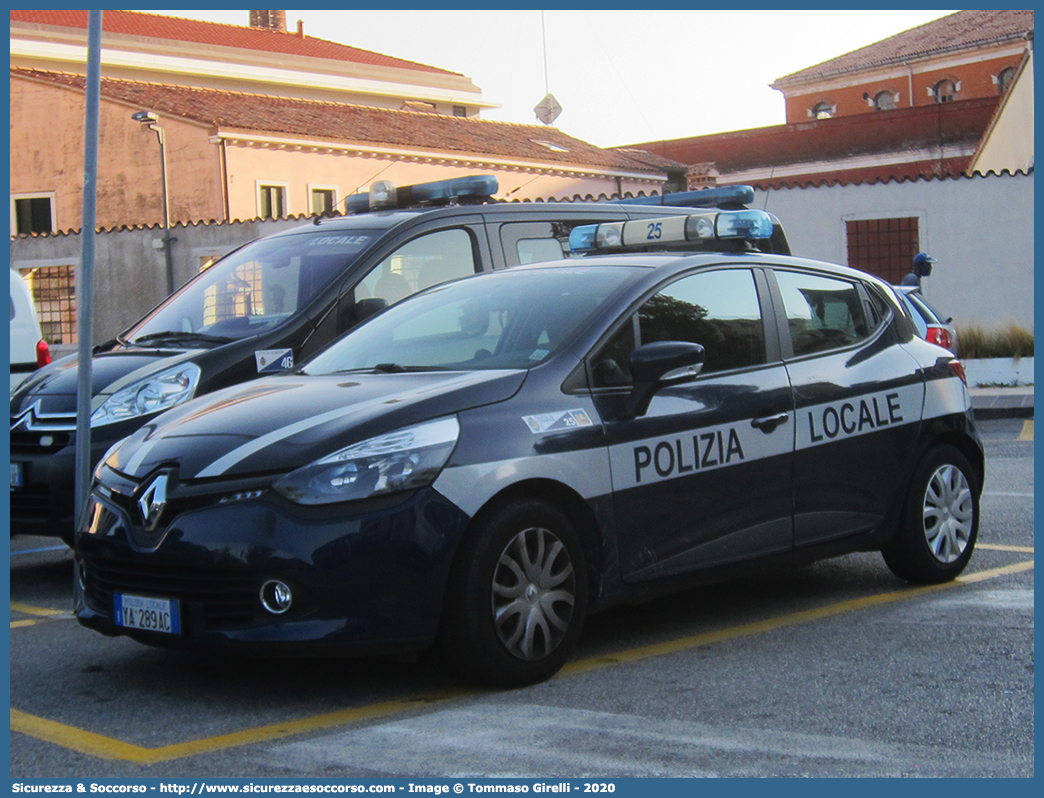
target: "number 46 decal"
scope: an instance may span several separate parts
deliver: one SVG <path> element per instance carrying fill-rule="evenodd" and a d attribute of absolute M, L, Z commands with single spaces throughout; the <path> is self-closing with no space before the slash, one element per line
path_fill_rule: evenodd
<path fill-rule="evenodd" d="M 278 350 L 267 350 L 255 351 L 255 359 L 258 373 L 270 373 L 292 368 L 294 364 L 293 349 L 280 349 Z"/>

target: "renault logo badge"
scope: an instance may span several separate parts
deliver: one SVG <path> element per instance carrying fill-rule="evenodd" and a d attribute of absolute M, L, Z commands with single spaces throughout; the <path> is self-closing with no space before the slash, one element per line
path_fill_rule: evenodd
<path fill-rule="evenodd" d="M 149 533 L 156 530 L 160 517 L 165 509 L 168 478 L 168 474 L 159 474 L 142 494 L 138 501 L 138 505 L 144 522 L 144 530 Z"/>

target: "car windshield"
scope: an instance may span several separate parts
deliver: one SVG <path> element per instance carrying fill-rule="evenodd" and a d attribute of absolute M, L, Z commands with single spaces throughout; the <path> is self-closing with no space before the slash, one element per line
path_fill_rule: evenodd
<path fill-rule="evenodd" d="M 124 336 L 130 343 L 154 343 L 215 344 L 244 338 L 268 331 L 300 310 L 344 270 L 373 239 L 373 232 L 339 231 L 318 231 L 302 234 L 260 239 L 237 250 L 212 265 L 170 297 Z"/>
<path fill-rule="evenodd" d="M 488 273 L 450 283 L 403 301 L 356 329 L 304 365 L 305 374 L 331 374 L 350 370 L 375 369 L 388 371 L 443 370 L 529 369 L 548 359 L 565 344 L 628 279 L 643 270 L 629 267 L 553 267 Z"/>

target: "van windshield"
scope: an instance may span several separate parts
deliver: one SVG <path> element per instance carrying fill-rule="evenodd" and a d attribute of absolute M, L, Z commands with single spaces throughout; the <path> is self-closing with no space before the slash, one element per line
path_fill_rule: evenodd
<path fill-rule="evenodd" d="M 375 239 L 373 232 L 325 231 L 261 239 L 238 249 L 208 267 L 121 337 L 132 343 L 154 343 L 216 344 L 249 337 L 269 330 L 297 313 L 344 272 L 348 265 Z"/>

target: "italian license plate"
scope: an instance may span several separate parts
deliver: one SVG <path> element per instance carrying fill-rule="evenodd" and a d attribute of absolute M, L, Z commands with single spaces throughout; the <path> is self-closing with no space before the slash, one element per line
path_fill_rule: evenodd
<path fill-rule="evenodd" d="M 22 488 L 24 484 L 24 473 L 22 463 L 10 463 L 11 471 L 11 480 L 10 487 L 11 491 Z"/>
<path fill-rule="evenodd" d="M 123 627 L 179 635 L 181 631 L 178 600 L 146 597 L 117 593 L 114 596 L 114 616 L 116 625 Z"/>

